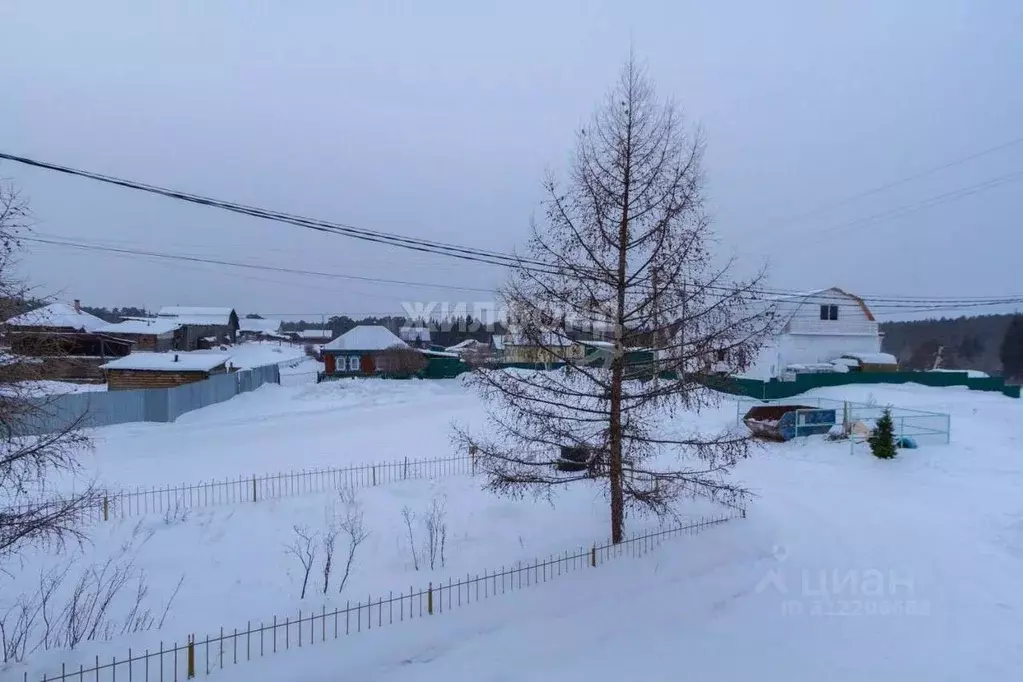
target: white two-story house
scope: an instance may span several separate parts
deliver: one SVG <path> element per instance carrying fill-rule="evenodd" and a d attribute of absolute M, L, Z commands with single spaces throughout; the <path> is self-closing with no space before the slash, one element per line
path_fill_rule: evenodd
<path fill-rule="evenodd" d="M 878 324 L 870 310 L 861 298 L 837 288 L 830 288 L 797 295 L 776 298 L 772 302 L 776 307 L 777 331 L 773 339 L 763 347 L 755 361 L 741 376 L 764 380 L 784 376 L 793 370 L 831 362 L 845 355 L 867 355 L 880 353 L 881 337 Z"/>

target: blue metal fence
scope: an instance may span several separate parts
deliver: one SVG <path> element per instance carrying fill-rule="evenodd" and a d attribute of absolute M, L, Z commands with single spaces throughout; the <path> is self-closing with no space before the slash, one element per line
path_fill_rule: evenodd
<path fill-rule="evenodd" d="M 98 427 L 131 422 L 170 422 L 188 412 L 227 400 L 239 394 L 251 391 L 267 383 L 280 383 L 279 366 L 269 365 L 228 374 L 218 375 L 203 381 L 167 389 L 145 389 L 103 392 L 89 392 L 66 394 L 31 399 L 29 408 L 13 427 L 16 435 L 31 436 L 57 432 L 80 419 L 83 427 Z"/>

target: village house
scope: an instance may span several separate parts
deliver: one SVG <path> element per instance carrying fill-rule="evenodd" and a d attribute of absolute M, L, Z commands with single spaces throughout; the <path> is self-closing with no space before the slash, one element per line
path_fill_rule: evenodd
<path fill-rule="evenodd" d="M 240 325 L 238 316 L 234 309 L 225 307 L 201 307 L 165 306 L 156 314 L 160 318 L 173 320 L 182 326 L 176 346 L 180 350 L 193 350 L 212 346 L 221 343 L 235 343 Z"/>
<path fill-rule="evenodd" d="M 142 352 L 132 354 L 107 363 L 102 366 L 107 378 L 108 390 L 119 390 L 161 388 L 169 388 L 205 380 L 215 375 L 227 373 L 230 355 L 211 353 L 164 353 Z"/>
<path fill-rule="evenodd" d="M 282 321 L 274 319 L 254 318 L 243 318 L 239 320 L 239 328 L 238 332 L 240 337 L 247 340 L 256 340 L 260 339 L 269 340 L 282 340 L 290 338 L 281 331 Z"/>
<path fill-rule="evenodd" d="M 13 355 L 32 357 L 39 361 L 41 375 L 49 379 L 96 380 L 103 378 L 99 366 L 111 358 L 128 355 L 132 347 L 131 341 L 100 331 L 107 322 L 82 310 L 80 301 L 76 300 L 71 304 L 56 302 L 11 318 L 5 322 L 5 331 Z"/>
<path fill-rule="evenodd" d="M 808 371 L 821 371 L 826 367 L 831 371 L 847 371 L 849 364 L 840 358 L 865 358 L 865 365 L 891 364 L 881 351 L 881 337 L 877 320 L 862 298 L 837 288 L 829 288 L 774 299 L 776 331 L 774 336 L 761 350 L 750 366 L 741 376 L 754 379 L 793 378 L 796 373 Z M 715 359 L 718 372 L 726 371 L 732 359 L 726 351 L 720 351 Z"/>
<path fill-rule="evenodd" d="M 359 325 L 326 344 L 322 349 L 324 371 L 327 376 L 346 376 L 369 375 L 390 370 L 383 361 L 384 351 L 396 348 L 409 349 L 408 345 L 385 327 L 377 325 Z"/>
<path fill-rule="evenodd" d="M 172 319 L 151 318 L 145 319 L 139 318 L 125 320 L 118 323 L 107 324 L 97 329 L 98 333 L 107 334 L 133 342 L 132 351 L 149 351 L 164 352 L 174 349 L 176 336 L 181 328 L 181 324 Z"/>

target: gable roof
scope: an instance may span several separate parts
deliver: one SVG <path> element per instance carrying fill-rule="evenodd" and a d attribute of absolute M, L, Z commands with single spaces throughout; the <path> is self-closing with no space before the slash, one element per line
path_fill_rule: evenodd
<path fill-rule="evenodd" d="M 841 297 L 847 298 L 859 306 L 869 321 L 876 321 L 874 316 L 862 298 L 837 287 L 828 288 L 770 297 L 766 300 L 777 303 L 794 303 L 801 305 L 809 302 L 831 304 L 836 304 Z"/>
<path fill-rule="evenodd" d="M 135 352 L 102 365 L 100 369 L 157 371 L 208 371 L 225 364 L 230 360 L 231 356 L 226 354 L 200 353 L 144 352 Z"/>
<path fill-rule="evenodd" d="M 60 302 L 56 302 L 11 318 L 5 323 L 10 326 L 68 328 L 78 330 L 93 331 L 108 324 L 107 322 L 93 315 L 77 309 L 72 305 Z"/>
<path fill-rule="evenodd" d="M 232 315 L 236 315 L 234 310 L 229 307 L 204 307 L 182 306 L 163 306 L 157 315 L 162 318 L 175 318 L 182 324 L 205 325 L 221 325 L 226 326 L 230 324 Z"/>
<path fill-rule="evenodd" d="M 367 351 L 383 350 L 396 346 L 407 347 L 407 344 L 385 327 L 378 325 L 358 325 L 322 347 L 326 350 Z"/>
<path fill-rule="evenodd" d="M 174 332 L 182 326 L 178 321 L 171 319 L 151 318 L 147 320 L 134 319 L 105 325 L 94 330 L 99 333 L 118 334 L 144 334 L 156 335 Z"/>

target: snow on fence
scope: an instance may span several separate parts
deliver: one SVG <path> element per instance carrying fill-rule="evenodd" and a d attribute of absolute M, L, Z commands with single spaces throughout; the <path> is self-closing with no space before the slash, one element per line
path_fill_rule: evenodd
<path fill-rule="evenodd" d="M 12 429 L 15 435 L 32 436 L 57 432 L 79 422 L 83 427 L 98 427 L 130 422 L 171 422 L 187 412 L 228 400 L 236 395 L 254 390 L 266 383 L 280 383 L 280 373 L 278 365 L 268 365 L 231 373 L 212 376 L 205 380 L 170 388 L 161 388 L 73 393 L 29 399 L 37 407 L 23 421 L 14 425 Z"/>
<path fill-rule="evenodd" d="M 473 459 L 466 454 L 453 457 L 428 459 L 408 459 L 338 468 L 328 468 L 248 476 L 206 482 L 121 491 L 104 496 L 98 505 L 81 509 L 81 522 L 93 522 L 201 507 L 253 502 L 334 491 L 343 486 L 358 488 L 374 486 L 409 480 L 475 473 Z M 28 506 L 8 508 L 16 512 L 28 511 Z M 56 499 L 52 504 L 55 508 L 63 508 L 64 503 Z"/>
<path fill-rule="evenodd" d="M 736 422 L 741 425 L 745 414 L 753 407 L 767 405 L 797 405 L 818 410 L 835 410 L 837 423 L 841 424 L 845 418 L 852 424 L 860 423 L 871 430 L 886 407 L 891 411 L 897 439 L 904 437 L 912 438 L 920 444 L 948 444 L 950 440 L 950 414 L 885 405 L 861 403 L 821 398 L 796 396 L 798 397 L 775 400 L 759 400 L 745 397 L 737 399 Z M 819 433 L 820 423 L 800 423 L 797 409 L 797 418 L 795 424 L 796 437 Z"/>
<path fill-rule="evenodd" d="M 243 628 L 220 629 L 218 633 L 197 637 L 191 634 L 184 643 L 141 652 L 128 649 L 126 657 L 112 657 L 109 663 L 101 663 L 98 656 L 89 664 L 62 665 L 60 671 L 37 678 L 44 682 L 114 682 L 118 679 L 142 682 L 175 682 L 212 674 L 225 667 L 297 648 L 308 647 L 401 622 L 432 616 L 509 592 L 545 583 L 561 576 L 598 566 L 621 557 L 641 557 L 657 548 L 668 538 L 694 535 L 708 528 L 746 515 L 744 510 L 735 507 L 727 513 L 694 521 L 630 538 L 616 545 L 609 542 L 578 549 L 476 575 L 449 579 L 446 583 L 430 584 L 425 588 L 404 590 L 332 610 L 299 611 L 294 618 L 274 616 L 255 627 L 250 620 Z M 23 681 L 28 682 L 28 672 L 24 672 Z"/>

